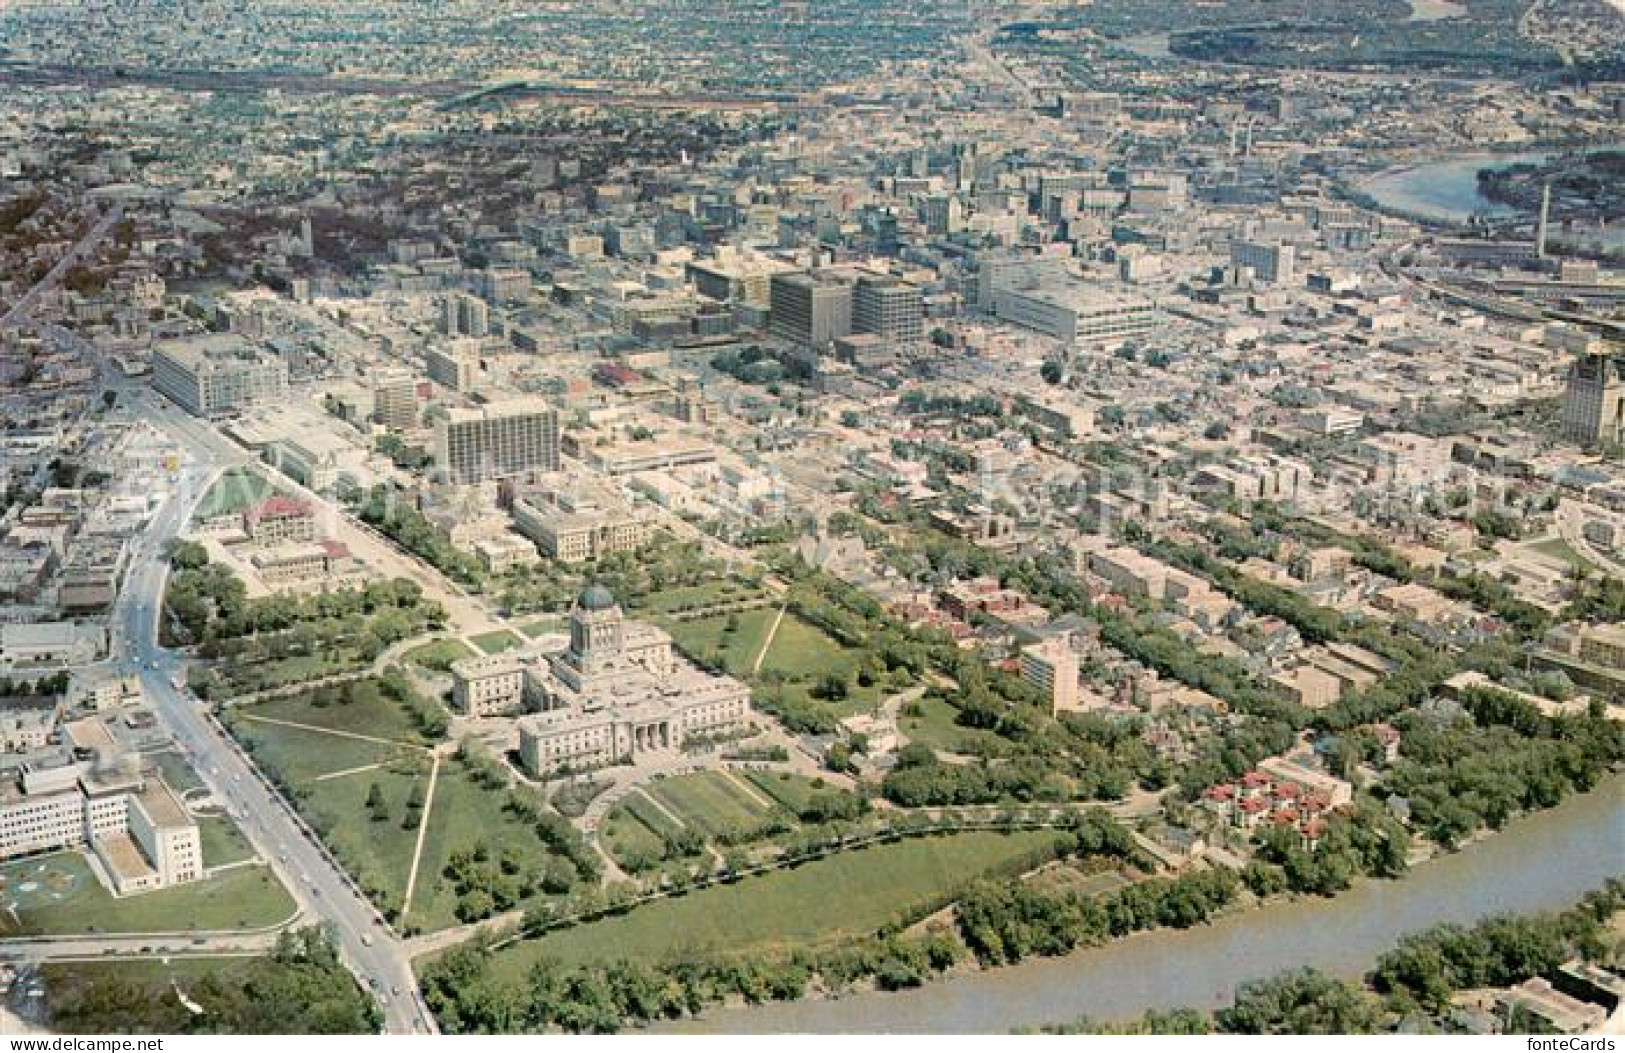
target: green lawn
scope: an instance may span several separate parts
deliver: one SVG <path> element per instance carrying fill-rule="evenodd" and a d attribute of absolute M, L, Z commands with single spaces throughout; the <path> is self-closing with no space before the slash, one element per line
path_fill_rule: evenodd
<path fill-rule="evenodd" d="M 1523 546 L 1527 549 L 1562 561 L 1570 565 L 1589 569 L 1593 566 L 1560 537 L 1551 537 Z"/>
<path fill-rule="evenodd" d="M 0 935 L 99 933 L 129 933 L 257 928 L 279 923 L 292 915 L 295 903 L 265 866 L 235 868 L 212 878 L 144 894 L 115 899 L 101 886 L 78 853 L 66 853 L 50 858 L 51 864 L 76 875 L 79 889 L 63 902 L 20 911 L 20 927 L 7 914 L 0 914 Z"/>
<path fill-rule="evenodd" d="M 348 692 L 354 685 L 340 687 L 252 704 L 241 708 L 244 714 L 398 742 L 425 745 L 431 741 L 420 732 L 403 704 L 378 692 L 363 692 L 359 699 Z"/>
<path fill-rule="evenodd" d="M 184 795 L 187 791 L 202 787 L 202 781 L 186 759 L 176 751 L 165 750 L 143 756 L 143 761 L 156 766 L 165 783 L 178 794 Z"/>
<path fill-rule="evenodd" d="M 259 472 L 248 469 L 232 469 L 225 472 L 198 504 L 195 515 L 200 521 L 221 515 L 239 513 L 261 502 L 275 492 L 275 487 Z"/>
<path fill-rule="evenodd" d="M 508 845 L 518 849 L 526 867 L 543 865 L 550 855 L 532 827 L 502 809 L 503 792 L 487 788 L 473 780 L 459 763 L 453 760 L 441 764 L 409 920 L 427 931 L 458 924 L 456 890 L 443 874 L 450 856 L 482 842 L 495 854 Z M 522 907 L 534 900 L 521 900 Z"/>
<path fill-rule="evenodd" d="M 421 750 L 349 738 L 323 731 L 254 722 L 239 715 L 237 735 L 255 746 L 255 754 L 290 783 L 295 803 L 355 879 L 384 911 L 403 907 L 417 839 L 417 824 L 407 822 L 414 784 L 426 793 L 430 766 L 428 755 Z M 533 829 L 502 811 L 503 793 L 477 784 L 456 760 L 442 763 L 428 817 L 421 861 L 408 920 L 418 929 L 433 930 L 456 923 L 457 894 L 443 875 L 450 855 L 483 841 L 495 854 L 508 845 L 519 847 L 525 866 L 545 864 L 548 853 Z M 398 704 L 389 700 L 315 706 L 305 697 L 248 707 L 254 712 L 335 730 L 390 737 L 421 739 Z M 365 803 L 375 783 L 384 802 L 385 818 L 375 819 Z M 372 764 L 371 770 L 350 771 Z"/>
<path fill-rule="evenodd" d="M 717 953 L 778 950 L 837 942 L 873 932 L 919 901 L 962 885 L 988 869 L 1039 846 L 1057 835 L 1045 832 L 998 833 L 976 832 L 916 839 L 864 849 L 636 908 L 628 914 L 560 931 L 499 951 L 492 964 L 502 978 L 520 983 L 534 962 L 544 958 L 564 964 L 622 957 L 651 962 L 676 952 Z"/>
<path fill-rule="evenodd" d="M 428 784 L 428 763 L 416 757 L 372 771 L 300 785 L 296 797 L 298 805 L 356 881 L 382 909 L 397 908 L 402 903 L 417 835 L 416 822 L 409 824 L 407 803 L 414 783 Z M 378 784 L 385 804 L 385 818 L 374 819 L 365 805 L 372 784 Z"/>
<path fill-rule="evenodd" d="M 231 818 L 223 815 L 201 817 L 198 821 L 205 868 L 212 868 L 253 858 L 255 854 L 252 846 Z"/>
<path fill-rule="evenodd" d="M 629 604 L 633 611 L 650 614 L 666 614 L 710 608 L 722 604 L 730 604 L 759 599 L 765 594 L 763 590 L 750 587 L 741 582 L 725 580 L 690 586 L 678 586 L 635 598 Z"/>
<path fill-rule="evenodd" d="M 211 697 L 228 698 L 285 688 L 323 678 L 357 671 L 362 664 L 356 651 L 350 647 L 339 647 L 319 655 L 299 655 L 267 660 L 241 660 L 210 668 L 223 687 Z"/>
<path fill-rule="evenodd" d="M 643 790 L 630 793 L 618 806 L 618 810 L 622 808 L 646 828 L 659 836 L 679 830 L 678 824 L 674 822 L 645 796 Z"/>
<path fill-rule="evenodd" d="M 42 963 L 40 970 L 49 988 L 54 989 L 59 983 L 88 987 L 115 980 L 145 988 L 167 990 L 172 979 L 184 985 L 211 976 L 223 979 L 247 974 L 263 959 L 252 955 L 157 959 L 120 958 L 116 960 Z"/>
<path fill-rule="evenodd" d="M 686 823 L 712 835 L 725 831 L 751 827 L 758 821 L 766 810 L 723 776 L 712 771 L 656 781 L 643 789 Z"/>
<path fill-rule="evenodd" d="M 234 722 L 234 733 L 251 751 L 258 762 L 269 771 L 279 773 L 293 786 L 303 786 L 316 777 L 385 762 L 405 752 L 404 748 L 333 735 L 328 733 L 254 721 L 246 714 L 236 714 Z"/>
<path fill-rule="evenodd" d="M 790 772 L 736 771 L 734 776 L 749 783 L 760 795 L 781 805 L 793 814 L 799 814 L 813 794 L 828 791 L 829 787 L 820 780 L 815 780 Z"/>
<path fill-rule="evenodd" d="M 882 700 L 882 688 L 877 684 L 865 687 L 857 685 L 856 674 L 862 653 L 842 646 L 817 627 L 787 613 L 768 650 L 760 672 L 764 676 L 775 672 L 784 678 L 787 697 L 809 699 L 809 690 L 816 687 L 823 677 L 834 674 L 847 678 L 850 688 L 849 697 L 836 701 L 813 701 L 812 704 L 834 707 L 841 718 L 872 709 Z"/>
<path fill-rule="evenodd" d="M 566 622 L 562 619 L 554 616 L 536 619 L 519 626 L 519 631 L 528 638 L 533 639 L 552 633 L 565 631 Z"/>
<path fill-rule="evenodd" d="M 857 674 L 866 652 L 842 646 L 818 627 L 786 612 L 757 671 L 755 663 L 779 610 L 776 606 L 745 611 L 732 616 L 719 615 L 687 621 L 662 620 L 678 647 L 690 657 L 719 662 L 732 675 L 751 682 L 759 704 L 771 711 L 781 711 L 768 701 L 780 698 L 786 710 L 821 711 L 836 720 L 876 709 L 889 689 L 879 682 L 864 686 L 859 684 Z M 838 676 L 847 683 L 847 697 L 829 700 L 811 697 L 828 676 Z M 725 632 L 731 616 L 738 625 L 734 633 Z"/>
<path fill-rule="evenodd" d="M 899 730 L 912 743 L 918 743 L 942 751 L 961 753 L 978 743 L 993 744 L 1009 744 L 995 733 L 984 729 L 968 728 L 956 723 L 958 710 L 945 700 L 927 695 L 914 704 L 919 710 L 919 716 L 906 712 L 899 717 Z"/>
<path fill-rule="evenodd" d="M 122 1005 L 107 1005 L 106 1015 L 77 1016 L 67 1021 L 53 1020 L 53 1029 L 71 1033 L 95 1033 L 111 1027 L 134 1035 L 175 1030 L 190 1015 L 175 998 L 176 987 L 190 999 L 209 1001 L 213 987 L 202 983 L 207 979 L 229 987 L 249 982 L 268 963 L 266 958 L 244 955 L 154 959 L 122 958 L 98 961 L 46 962 L 40 965 L 48 1006 L 54 1008 L 106 1004 L 101 995 L 113 984 L 136 988 L 143 1006 L 140 1016 L 133 1016 Z"/>
<path fill-rule="evenodd" d="M 737 620 L 738 629 L 731 633 L 725 631 L 730 616 L 715 616 L 685 621 L 668 620 L 663 623 L 680 649 L 693 658 L 719 653 L 724 666 L 731 675 L 748 677 L 761 645 L 762 641 L 776 614 L 776 608 L 764 608 L 742 612 L 734 616 Z"/>
<path fill-rule="evenodd" d="M 486 655 L 492 655 L 516 649 L 522 646 L 524 642 L 517 633 L 507 630 L 498 630 L 488 633 L 477 635 L 471 638 L 475 646 Z"/>
<path fill-rule="evenodd" d="M 598 832 L 599 841 L 617 862 L 625 867 L 632 858 L 659 859 L 664 851 L 664 839 L 625 805 L 621 804 L 613 809 Z"/>
<path fill-rule="evenodd" d="M 435 671 L 445 671 L 455 662 L 472 657 L 476 653 L 458 639 L 445 639 L 430 642 L 409 650 L 405 656 L 408 661 Z"/>

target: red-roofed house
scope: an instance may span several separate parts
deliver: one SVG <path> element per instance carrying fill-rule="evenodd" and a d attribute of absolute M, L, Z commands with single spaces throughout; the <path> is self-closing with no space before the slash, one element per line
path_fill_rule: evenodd
<path fill-rule="evenodd" d="M 258 544 L 271 545 L 293 542 L 314 542 L 317 536 L 315 513 L 311 506 L 294 498 L 280 495 L 269 498 L 243 514 L 244 531 Z"/>

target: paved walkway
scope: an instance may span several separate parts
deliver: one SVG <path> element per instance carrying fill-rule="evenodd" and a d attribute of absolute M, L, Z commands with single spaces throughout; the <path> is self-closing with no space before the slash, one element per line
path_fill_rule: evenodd
<path fill-rule="evenodd" d="M 406 918 L 410 912 L 424 845 L 434 805 L 436 786 L 441 759 L 439 752 L 434 752 L 424 804 L 419 820 L 413 856 L 402 901 L 401 918 Z"/>
<path fill-rule="evenodd" d="M 242 719 L 250 722 L 289 727 L 301 730 L 329 735 L 377 744 L 431 752 L 431 748 L 423 745 L 345 731 L 304 723 L 244 713 Z"/>
<path fill-rule="evenodd" d="M 763 808 L 770 810 L 775 807 L 775 803 L 767 799 L 747 780 L 739 778 L 731 768 L 724 767 L 717 770 L 720 775 L 741 792 Z"/>
<path fill-rule="evenodd" d="M 659 799 L 648 792 L 642 785 L 632 791 L 641 797 L 670 822 L 679 829 L 684 829 L 689 825 L 672 811 Z M 633 795 L 628 793 L 628 797 Z"/>
<path fill-rule="evenodd" d="M 787 609 L 787 602 L 781 604 L 773 622 L 765 636 L 754 662 L 751 671 L 752 676 L 758 675 L 783 620 Z"/>
<path fill-rule="evenodd" d="M 322 782 L 377 770 L 386 766 L 381 762 L 328 773 L 312 777 L 310 782 Z"/>

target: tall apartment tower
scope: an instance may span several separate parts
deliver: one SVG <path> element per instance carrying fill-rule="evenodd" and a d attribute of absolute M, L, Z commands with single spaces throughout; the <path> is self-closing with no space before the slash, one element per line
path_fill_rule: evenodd
<path fill-rule="evenodd" d="M 814 274 L 774 275 L 770 289 L 770 331 L 775 336 L 804 348 L 820 350 L 852 332 L 853 288 L 849 282 L 831 276 Z"/>
<path fill-rule="evenodd" d="M 489 307 L 484 301 L 465 293 L 457 293 L 448 296 L 441 301 L 441 330 L 448 335 L 484 338 L 490 334 Z"/>
<path fill-rule="evenodd" d="M 558 471 L 560 464 L 560 423 L 557 409 L 539 399 L 517 399 L 474 409 L 453 409 L 435 425 L 434 441 L 435 468 L 442 479 L 453 484 L 471 484 L 497 479 L 521 477 L 534 472 Z"/>
<path fill-rule="evenodd" d="M 398 430 L 414 427 L 417 422 L 419 409 L 416 377 L 406 370 L 388 369 L 375 374 L 373 380 L 373 418 L 375 422 L 387 428 Z"/>
<path fill-rule="evenodd" d="M 1070 644 L 1065 638 L 1055 637 L 1030 645 L 1020 653 L 1020 669 L 1022 677 L 1041 691 L 1049 701 L 1053 715 L 1078 710 L 1080 695 L 1079 664 Z"/>
<path fill-rule="evenodd" d="M 1572 441 L 1585 446 L 1625 444 L 1625 353 L 1585 352 L 1571 364 L 1564 404 L 1563 420 L 1565 436 Z"/>
<path fill-rule="evenodd" d="M 901 342 L 920 342 L 924 337 L 922 296 L 919 287 L 889 276 L 863 276 L 858 278 L 853 290 L 852 309 L 852 330 L 857 333 L 869 333 L 889 337 Z"/>

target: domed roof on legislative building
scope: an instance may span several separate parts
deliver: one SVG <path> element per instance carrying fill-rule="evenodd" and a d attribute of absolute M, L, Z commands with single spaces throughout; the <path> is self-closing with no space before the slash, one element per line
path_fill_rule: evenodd
<path fill-rule="evenodd" d="M 580 609 L 586 611 L 603 611 L 611 609 L 616 606 L 616 601 L 611 591 L 599 583 L 591 583 L 583 590 L 577 600 L 577 604 Z"/>

